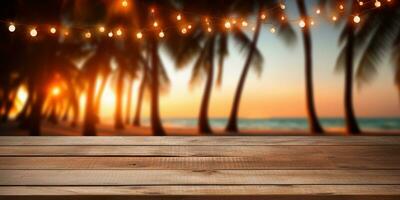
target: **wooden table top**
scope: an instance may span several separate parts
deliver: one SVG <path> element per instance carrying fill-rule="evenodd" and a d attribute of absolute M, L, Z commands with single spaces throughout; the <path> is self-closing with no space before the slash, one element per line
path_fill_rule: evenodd
<path fill-rule="evenodd" d="M 208 137 L 185 137 L 0 137 L 0 199 L 112 199 L 231 199 L 313 199 L 400 199 L 400 136 L 298 136 Z"/>

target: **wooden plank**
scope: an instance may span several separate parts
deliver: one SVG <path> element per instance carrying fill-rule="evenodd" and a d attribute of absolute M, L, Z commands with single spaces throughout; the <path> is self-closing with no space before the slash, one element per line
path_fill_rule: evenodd
<path fill-rule="evenodd" d="M 0 157 L 0 169 L 69 169 L 73 170 L 82 169 L 151 169 L 205 169 L 266 169 L 364 169 L 400 169 L 400 156 L 375 156 L 350 153 L 346 154 L 335 155 L 331 152 L 328 152 L 310 156 L 280 156 L 258 157 Z"/>
<path fill-rule="evenodd" d="M 227 195 L 231 196 L 238 195 L 271 195 L 276 197 L 276 195 L 313 195 L 337 196 L 344 195 L 361 195 L 365 196 L 370 195 L 391 195 L 400 196 L 400 185 L 244 185 L 236 186 L 232 185 L 228 186 L 202 186 L 106 186 L 80 187 L 68 186 L 64 187 L 56 186 L 40 186 L 36 187 L 16 186 L 0 186 L 0 197 L 5 196 L 59 196 L 68 195 L 72 196 L 85 195 L 117 195 L 129 195 L 133 196 L 140 195 L 146 195 L 150 196 L 159 195 L 163 195 L 167 196 L 174 195 Z"/>
<path fill-rule="evenodd" d="M 252 185 L 264 185 L 268 184 L 275 185 L 301 184 L 305 185 L 310 184 L 323 184 L 327 185 L 342 184 L 366 184 L 370 185 L 387 184 L 400 184 L 400 170 L 0 170 L 0 185 L 3 186 L 119 186 L 150 185 Z"/>
<path fill-rule="evenodd" d="M 351 155 L 365 157 L 363 158 L 385 156 L 389 158 L 398 160 L 400 155 L 395 152 L 400 152 L 400 146 L 324 146 L 323 148 L 318 146 L 231 146 L 0 146 L 0 156 L 101 156 L 119 156 L 117 157 L 130 156 L 175 157 L 242 157 L 246 156 L 251 157 L 262 157 L 281 156 L 292 157 L 319 156 L 328 154 L 333 157 Z"/>
<path fill-rule="evenodd" d="M 244 146 L 259 145 L 314 145 L 318 146 L 335 145 L 343 146 L 350 145 L 368 145 L 372 146 L 387 145 L 400 145 L 400 136 L 350 136 L 346 137 L 342 136 L 254 136 L 250 137 L 242 136 L 207 136 L 193 137 L 179 136 L 157 137 L 135 136 L 128 137 L 118 136 L 113 136 L 109 137 L 105 136 L 97 137 L 85 137 L 85 140 L 81 137 L 58 136 L 26 137 L 11 137 L 6 136 L 0 138 L 0 146 L 19 145 L 19 146 L 28 145 L 30 146 L 35 145 L 43 146 L 44 145 L 70 145 L 74 146 L 81 145 L 98 145 L 102 146 L 113 145 L 128 145 L 132 146 L 137 145 L 151 145 L 155 146 L 160 145 L 170 145 L 174 146 L 181 145 L 206 145 L 219 146 L 240 145 Z"/>

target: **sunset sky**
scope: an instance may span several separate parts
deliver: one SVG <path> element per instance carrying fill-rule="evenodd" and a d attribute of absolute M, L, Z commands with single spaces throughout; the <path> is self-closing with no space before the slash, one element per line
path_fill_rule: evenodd
<path fill-rule="evenodd" d="M 297 24 L 292 23 L 297 32 L 297 42 L 292 46 L 287 46 L 284 41 L 279 39 L 277 34 L 273 34 L 269 32 L 270 27 L 265 26 L 258 45 L 264 56 L 265 60 L 263 73 L 259 77 L 251 70 L 247 80 L 240 108 L 240 117 L 245 118 L 301 117 L 305 117 L 306 112 L 305 108 L 304 65 L 302 39 L 300 33 L 300 29 Z M 340 28 L 322 17 L 314 18 L 316 25 L 312 29 L 314 56 L 314 78 L 316 106 L 319 117 L 343 117 L 343 95 L 344 75 L 334 71 L 335 62 L 340 48 L 337 41 Z M 393 80 L 394 78 L 392 64 L 388 60 L 379 67 L 379 73 L 373 81 L 355 89 L 355 110 L 358 117 L 400 117 L 400 111 L 399 96 Z M 168 93 L 163 94 L 160 101 L 161 116 L 165 118 L 178 117 L 197 117 L 199 110 L 204 84 L 200 84 L 193 88 L 189 86 L 189 82 L 192 66 L 188 66 L 186 69 L 178 71 L 174 69 L 174 64 L 168 55 L 161 50 L 166 67 L 171 79 L 171 86 Z M 230 55 L 225 62 L 225 66 L 222 87 L 213 89 L 209 112 L 211 117 L 228 117 L 234 93 L 245 58 L 245 54 L 240 54 L 231 40 L 230 44 Z M 112 92 L 108 87 L 103 101 L 102 116 L 112 119 L 114 112 L 114 102 Z M 298 13 L 293 1 L 286 1 L 290 19 L 298 19 Z M 146 117 L 149 113 L 148 97 L 143 110 Z M 136 94 L 139 81 L 136 81 L 134 89 L 134 93 Z M 136 101 L 136 95 L 133 101 L 132 112 L 135 106 Z M 316 7 L 309 7 L 309 13 L 313 12 Z"/>

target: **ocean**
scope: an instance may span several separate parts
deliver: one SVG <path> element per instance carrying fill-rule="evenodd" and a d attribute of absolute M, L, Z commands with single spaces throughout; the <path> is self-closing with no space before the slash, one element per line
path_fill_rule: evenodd
<path fill-rule="evenodd" d="M 264 130 L 307 130 L 307 120 L 304 118 L 273 118 L 269 119 L 239 119 L 239 126 L 241 129 Z M 400 130 L 400 118 L 359 118 L 358 122 L 360 126 L 363 130 L 379 131 L 380 130 Z M 163 123 L 168 126 L 177 127 L 193 128 L 197 126 L 197 119 L 193 118 L 170 118 L 168 119 L 163 119 Z M 343 129 L 344 125 L 344 120 L 340 118 L 323 118 L 319 120 L 325 129 Z M 210 120 L 211 126 L 215 128 L 223 128 L 226 126 L 227 120 L 226 118 L 214 118 Z"/>

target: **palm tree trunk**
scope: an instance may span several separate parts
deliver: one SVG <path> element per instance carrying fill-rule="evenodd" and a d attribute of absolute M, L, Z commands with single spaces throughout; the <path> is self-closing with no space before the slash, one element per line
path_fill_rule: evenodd
<path fill-rule="evenodd" d="M 209 104 L 211 95 L 214 77 L 214 52 L 215 40 L 215 36 L 210 37 L 210 49 L 208 53 L 208 55 L 209 61 L 208 59 L 207 77 L 206 84 L 204 89 L 203 98 L 201 104 L 199 116 L 199 131 L 200 133 L 209 135 L 212 134 L 212 130 L 209 124 L 208 113 Z"/>
<path fill-rule="evenodd" d="M 132 94 L 133 84 L 134 81 L 133 77 L 130 77 L 128 89 L 127 103 L 125 120 L 125 124 L 129 124 L 131 115 Z"/>
<path fill-rule="evenodd" d="M 36 97 L 32 107 L 32 110 L 30 114 L 30 118 L 29 120 L 30 126 L 29 124 L 30 130 L 30 136 L 40 136 L 41 134 L 41 128 L 42 110 L 45 99 L 45 93 L 41 88 L 37 86 L 36 91 Z"/>
<path fill-rule="evenodd" d="M 357 121 L 355 117 L 353 105 L 353 75 L 354 67 L 353 63 L 354 59 L 354 30 L 353 28 L 351 19 L 349 19 L 347 27 L 347 39 L 345 67 L 345 92 L 344 96 L 345 116 L 346 132 L 350 134 L 357 134 L 361 133 L 361 131 L 357 123 Z"/>
<path fill-rule="evenodd" d="M 238 114 L 240 102 L 245 82 L 250 66 L 256 47 L 258 40 L 261 27 L 261 20 L 259 17 L 257 20 L 256 29 L 253 36 L 253 40 L 251 44 L 250 51 L 244 65 L 243 69 L 235 94 L 234 100 L 232 106 L 230 115 L 226 129 L 227 132 L 237 132 L 239 131 L 238 126 Z"/>
<path fill-rule="evenodd" d="M 305 5 L 304 0 L 297 0 L 297 3 L 300 15 L 306 21 L 307 25 L 303 28 L 302 32 L 304 45 L 305 57 L 305 62 L 306 96 L 306 102 L 308 117 L 309 126 L 311 133 L 315 133 L 319 134 L 324 132 L 324 131 L 319 122 L 315 109 L 314 97 L 313 86 L 313 79 L 312 70 L 313 66 L 312 59 L 312 53 L 311 34 L 308 27 L 308 23 L 309 19 L 307 13 Z"/>
<path fill-rule="evenodd" d="M 124 126 L 122 116 L 123 97 L 124 79 L 125 75 L 124 77 L 125 70 L 122 69 L 126 66 L 125 65 L 123 66 L 120 65 L 121 69 L 119 71 L 118 79 L 117 79 L 116 98 L 116 102 L 115 121 L 114 128 L 118 130 L 123 129 L 124 129 Z"/>
<path fill-rule="evenodd" d="M 136 107 L 136 111 L 133 123 L 133 126 L 140 126 L 141 124 L 141 111 L 144 94 L 147 82 L 147 68 L 145 67 L 143 72 L 143 76 L 139 90 L 138 98 Z"/>
<path fill-rule="evenodd" d="M 159 80 L 158 82 L 159 76 L 159 72 L 158 47 L 157 38 L 152 38 L 151 41 L 151 47 L 152 67 L 151 74 L 152 78 L 151 93 L 151 126 L 153 135 L 158 136 L 162 136 L 166 135 L 165 131 L 162 125 L 159 113 Z"/>
<path fill-rule="evenodd" d="M 95 117 L 96 123 L 99 123 L 100 121 L 100 116 L 99 118 L 100 113 L 100 109 L 101 99 L 103 95 L 106 85 L 107 85 L 108 77 L 109 76 L 105 75 L 104 76 L 101 81 L 99 91 L 98 91 L 96 96 L 95 99 L 94 107 L 96 115 Z"/>
<path fill-rule="evenodd" d="M 89 78 L 89 85 L 86 98 L 85 114 L 84 118 L 83 133 L 84 136 L 96 136 L 96 129 L 95 125 L 96 121 L 96 115 L 94 105 L 94 101 L 96 82 L 96 77 L 97 73 L 93 73 Z"/>

